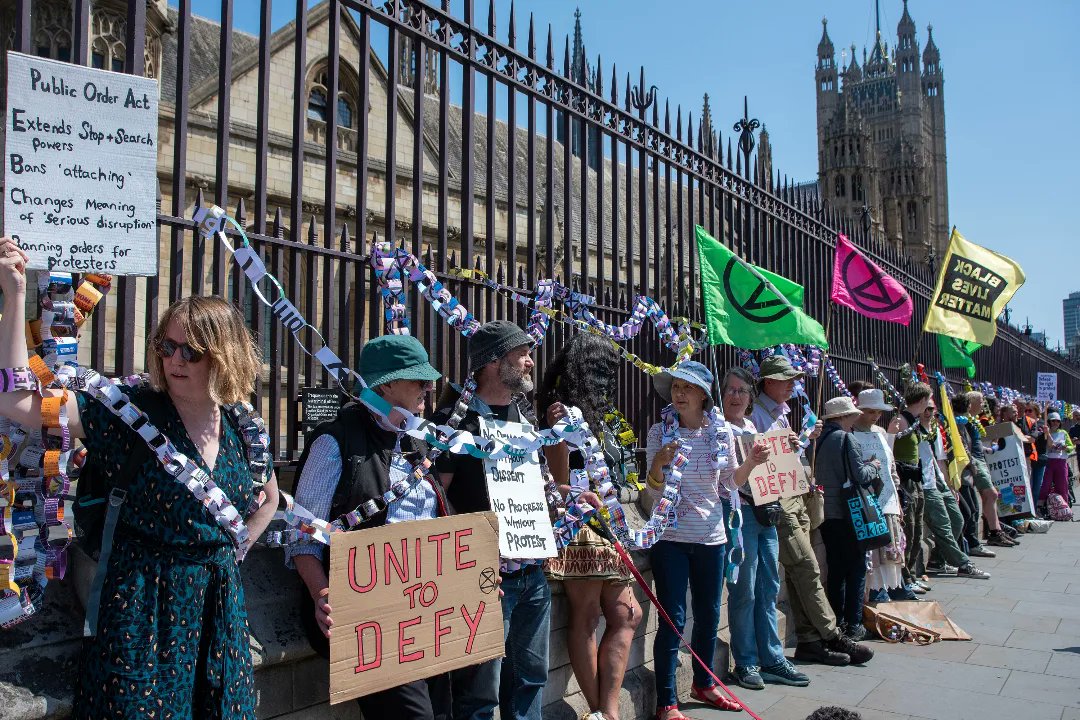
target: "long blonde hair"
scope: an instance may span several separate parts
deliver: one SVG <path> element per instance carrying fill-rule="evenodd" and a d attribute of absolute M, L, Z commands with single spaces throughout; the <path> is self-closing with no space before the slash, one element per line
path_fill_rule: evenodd
<path fill-rule="evenodd" d="M 167 390 L 162 359 L 157 352 L 157 346 L 165 338 L 169 324 L 174 320 L 185 331 L 187 344 L 204 354 L 204 361 L 210 363 L 208 383 L 210 396 L 217 404 L 229 404 L 247 400 L 253 391 L 256 379 L 261 367 L 261 355 L 241 314 L 233 305 L 218 297 L 192 296 L 176 301 L 162 314 L 147 351 L 151 387 L 161 391 Z"/>

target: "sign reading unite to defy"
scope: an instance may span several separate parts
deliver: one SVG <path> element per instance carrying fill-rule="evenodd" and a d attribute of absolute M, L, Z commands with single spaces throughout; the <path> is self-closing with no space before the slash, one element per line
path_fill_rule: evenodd
<path fill-rule="evenodd" d="M 503 624 L 497 584 L 499 561 L 494 512 L 450 516 L 431 520 L 399 522 L 372 529 L 331 534 L 330 595 L 334 624 L 330 640 L 330 702 L 334 704 L 504 655 Z"/>
<path fill-rule="evenodd" d="M 29 268 L 79 272 L 102 272 L 117 275 L 157 275 L 158 265 L 156 182 L 158 103 L 158 83 L 154 79 L 109 72 L 10 52 L 8 56 L 5 167 L 4 233 L 12 236 L 30 257 Z"/>
<path fill-rule="evenodd" d="M 977 319 L 993 322 L 994 318 L 993 308 L 997 299 L 1006 288 L 1008 284 L 1004 278 L 983 266 L 954 252 L 950 257 L 950 264 L 945 270 L 944 280 L 941 285 L 941 290 L 935 300 L 935 305 Z"/>

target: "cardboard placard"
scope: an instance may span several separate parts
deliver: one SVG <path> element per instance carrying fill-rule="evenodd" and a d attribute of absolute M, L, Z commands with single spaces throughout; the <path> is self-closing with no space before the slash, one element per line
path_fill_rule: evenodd
<path fill-rule="evenodd" d="M 749 455 L 755 442 L 764 441 L 771 451 L 769 460 L 752 470 L 748 483 L 756 506 L 779 499 L 801 495 L 809 491 L 809 483 L 806 470 L 797 451 L 792 449 L 789 439 L 792 431 L 785 429 L 752 435 L 739 436 L 740 461 Z"/>
<path fill-rule="evenodd" d="M 1037 375 L 1037 400 L 1040 402 L 1052 403 L 1057 400 L 1057 388 L 1058 380 L 1057 373 L 1049 373 L 1039 372 Z"/>
<path fill-rule="evenodd" d="M 1031 495 L 1030 476 L 1027 458 L 1023 446 L 1023 436 L 1013 423 L 1000 423 L 988 428 L 986 437 L 988 442 L 997 442 L 1004 437 L 1006 447 L 986 456 L 986 461 L 990 471 L 992 481 L 999 494 L 997 503 L 999 516 L 1003 518 L 1032 515 L 1034 511 L 1033 499 Z"/>
<path fill-rule="evenodd" d="M 157 228 L 158 81 L 145 78 L 8 52 L 5 166 L 4 232 L 14 238 L 30 257 L 29 268 L 76 272 L 98 272 L 116 275 L 157 275 L 159 258 Z"/>
<path fill-rule="evenodd" d="M 341 392 L 334 388 L 326 388 L 304 387 L 301 391 L 302 417 L 302 426 L 305 432 L 313 429 L 322 422 L 331 421 L 336 418 L 343 404 L 343 397 Z"/>
<path fill-rule="evenodd" d="M 503 624 L 497 584 L 499 561 L 497 546 L 498 520 L 493 512 L 449 516 L 431 520 L 394 523 L 373 529 L 331 534 L 330 598 L 335 626 L 330 641 L 330 703 L 335 704 L 504 655 Z"/>
<path fill-rule="evenodd" d="M 485 474 L 491 506 L 499 518 L 499 552 L 503 557 L 513 559 L 534 559 L 556 557 L 558 553 L 556 546 L 538 457 L 534 453 L 528 458 L 519 462 L 508 458 L 484 461 Z M 514 437 L 520 437 L 531 430 L 530 426 L 517 423 L 481 418 L 481 433 L 486 437 L 505 443 Z"/>

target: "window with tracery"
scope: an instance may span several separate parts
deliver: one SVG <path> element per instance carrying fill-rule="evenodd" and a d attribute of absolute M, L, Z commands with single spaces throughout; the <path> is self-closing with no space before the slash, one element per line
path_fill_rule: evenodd
<path fill-rule="evenodd" d="M 67 62 L 71 60 L 71 14 L 69 2 L 47 2 L 35 3 L 33 19 L 35 28 L 33 39 L 33 52 L 40 57 L 59 60 Z"/>
<path fill-rule="evenodd" d="M 91 27 L 91 35 L 93 39 L 91 45 L 91 65 L 96 68 L 121 72 L 125 72 L 125 57 L 126 19 L 119 15 L 104 11 L 93 12 Z"/>
<path fill-rule="evenodd" d="M 836 197 L 841 198 L 846 197 L 846 181 L 844 175 L 841 174 L 836 177 L 835 186 L 835 193 Z"/>
<path fill-rule="evenodd" d="M 329 116 L 327 71 L 324 67 L 314 75 L 309 87 L 307 114 L 309 119 L 327 122 Z M 336 121 L 339 128 L 353 129 L 355 121 L 355 102 L 347 89 L 342 87 L 341 78 L 339 78 L 339 91 L 336 103 Z"/>

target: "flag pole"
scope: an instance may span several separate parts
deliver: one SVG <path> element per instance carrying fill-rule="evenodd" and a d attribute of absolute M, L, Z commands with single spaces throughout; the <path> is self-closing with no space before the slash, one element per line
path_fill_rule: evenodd
<path fill-rule="evenodd" d="M 820 417 L 826 373 L 825 368 L 825 364 L 828 359 L 828 351 L 823 349 L 821 364 L 818 371 L 818 384 L 816 401 L 814 410 L 816 417 Z M 831 302 L 828 307 L 824 330 L 826 343 L 828 344 L 832 318 L 837 309 Z M 811 478 L 816 479 L 817 444 L 815 443 L 813 447 L 813 452 L 811 462 Z"/>

